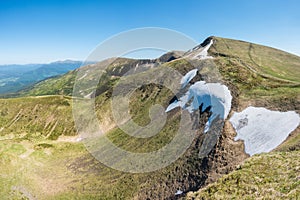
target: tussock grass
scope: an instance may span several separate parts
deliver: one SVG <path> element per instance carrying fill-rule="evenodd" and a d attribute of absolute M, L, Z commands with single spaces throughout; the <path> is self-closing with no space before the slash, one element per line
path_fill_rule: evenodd
<path fill-rule="evenodd" d="M 261 199 L 259 198 L 268 199 L 299 199 L 300 195 L 300 168 L 299 151 L 293 151 L 289 152 L 274 152 L 266 154 L 256 155 L 246 161 L 233 172 L 221 178 L 216 182 L 194 193 L 189 193 L 186 199 Z"/>

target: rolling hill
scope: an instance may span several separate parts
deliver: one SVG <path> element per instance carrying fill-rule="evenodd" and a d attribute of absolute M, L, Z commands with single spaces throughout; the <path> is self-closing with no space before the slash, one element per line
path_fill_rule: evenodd
<path fill-rule="evenodd" d="M 19 92 L 17 98 L 0 99 L 0 195 L 5 198 L 52 199 L 171 199 L 184 198 L 188 193 L 187 198 L 214 199 L 248 195 L 252 198 L 274 197 L 278 193 L 282 198 L 299 196 L 299 181 L 297 177 L 298 169 L 288 169 L 288 175 L 283 174 L 286 170 L 284 164 L 296 167 L 299 162 L 298 155 L 300 146 L 299 127 L 275 150 L 270 153 L 263 153 L 249 157 L 244 151 L 245 144 L 242 140 L 235 141 L 236 132 L 229 120 L 235 112 L 240 112 L 251 106 L 262 107 L 275 111 L 294 111 L 300 114 L 300 57 L 268 47 L 241 41 L 216 37 L 210 37 L 200 45 L 185 53 L 172 53 L 153 60 L 138 60 L 123 58 L 87 65 L 82 68 L 83 72 L 92 72 L 77 78 L 78 69 L 57 77 L 47 79 Z M 204 82 L 208 85 L 216 82 L 228 88 L 232 97 L 231 110 L 225 120 L 217 119 L 205 135 L 205 125 L 213 114 L 211 109 L 197 109 L 193 116 L 196 120 L 194 126 L 194 138 L 185 152 L 175 161 L 166 167 L 153 172 L 141 173 L 129 173 L 110 168 L 100 162 L 91 155 L 82 135 L 75 130 L 72 114 L 73 98 L 94 99 L 97 117 L 106 137 L 117 146 L 130 152 L 141 153 L 153 152 L 169 144 L 176 135 L 184 108 L 177 108 L 165 113 L 167 122 L 156 135 L 148 138 L 136 138 L 125 133 L 115 122 L 111 105 L 114 95 L 114 87 L 122 81 L 126 86 L 130 86 L 134 80 L 146 79 L 148 69 L 160 79 L 162 85 L 151 83 L 139 87 L 130 94 L 129 111 L 134 122 L 141 126 L 145 126 L 151 122 L 149 110 L 153 105 L 160 104 L 165 110 L 170 105 L 177 101 L 197 83 Z M 198 70 L 193 76 L 186 76 L 187 82 L 175 95 L 162 84 L 168 85 L 167 74 L 158 73 L 167 68 L 173 69 L 184 75 L 191 74 L 191 70 Z M 74 84 L 79 78 L 84 89 L 80 92 L 80 97 L 71 97 Z M 96 89 L 89 86 L 89 81 L 96 79 L 99 71 L 103 72 Z M 208 149 L 202 149 L 203 144 L 211 144 Z M 253 173 L 259 174 L 251 179 L 246 179 Z M 286 183 L 284 184 L 270 184 L 275 181 Z M 102 142 L 101 138 L 92 142 Z M 122 159 L 115 164 L 123 164 Z M 267 189 L 259 188 L 261 184 Z M 204 151 L 203 157 L 198 155 Z M 100 71 L 106 66 L 105 72 Z M 134 69 L 134 73 L 127 73 Z M 87 122 L 82 120 L 83 125 Z"/>
<path fill-rule="evenodd" d="M 18 91 L 26 88 L 38 82 L 53 76 L 58 76 L 64 74 L 81 66 L 82 62 L 78 61 L 64 60 L 66 61 L 59 61 L 47 64 L 15 65 L 6 65 L 0 66 L 0 93 L 2 96 L 9 93 L 14 93 Z"/>

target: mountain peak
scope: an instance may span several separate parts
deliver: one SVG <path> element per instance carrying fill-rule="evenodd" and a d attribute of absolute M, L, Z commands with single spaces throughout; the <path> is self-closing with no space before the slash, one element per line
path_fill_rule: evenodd
<path fill-rule="evenodd" d="M 208 45 L 211 41 L 212 40 L 216 37 L 214 36 L 210 36 L 204 40 L 200 45 L 200 46 L 204 47 Z"/>

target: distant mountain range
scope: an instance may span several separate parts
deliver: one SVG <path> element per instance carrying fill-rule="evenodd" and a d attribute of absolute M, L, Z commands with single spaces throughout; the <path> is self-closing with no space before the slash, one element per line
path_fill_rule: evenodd
<path fill-rule="evenodd" d="M 66 61 L 60 61 L 54 62 L 47 64 L 35 64 L 19 65 L 15 64 L 11 65 L 0 65 L 0 94 L 13 93 L 25 88 L 38 82 L 46 79 L 52 77 L 64 74 L 69 71 L 73 70 L 81 66 L 82 62 L 80 61 L 64 60 Z"/>

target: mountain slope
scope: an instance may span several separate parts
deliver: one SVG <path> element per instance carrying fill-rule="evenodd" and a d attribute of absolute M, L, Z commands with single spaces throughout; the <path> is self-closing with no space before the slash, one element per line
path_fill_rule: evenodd
<path fill-rule="evenodd" d="M 72 119 L 71 100 L 70 98 L 61 96 L 47 96 L 45 97 L 40 97 L 34 98 L 30 97 L 26 98 L 0 99 L 0 134 L 2 141 L 6 138 L 25 140 L 37 138 L 53 139 L 57 139 L 61 135 L 77 135 L 74 127 L 74 123 Z"/>
<path fill-rule="evenodd" d="M 216 42 L 210 50 L 211 56 L 224 57 L 229 57 L 237 60 L 243 65 L 247 67 L 252 71 L 262 76 L 266 76 L 271 79 L 276 78 L 279 80 L 283 79 L 284 82 L 290 81 L 299 84 L 300 80 L 300 70 L 299 57 L 276 49 L 260 45 L 250 43 L 242 41 L 220 38 L 215 38 Z"/>
<path fill-rule="evenodd" d="M 42 65 L 40 64 L 30 64 L 24 65 L 10 64 L 8 65 L 0 65 L 0 79 L 8 78 L 10 77 L 14 77 L 22 74 L 23 73 L 39 68 Z"/>
<path fill-rule="evenodd" d="M 94 70 L 97 72 L 97 68 L 101 68 L 107 64 L 113 61 L 113 63 L 111 63 L 111 67 L 108 67 L 106 74 L 109 76 L 121 76 L 138 65 L 145 65 L 147 64 L 156 66 L 163 63 L 171 61 L 180 57 L 184 53 L 175 51 L 177 52 L 170 52 L 165 54 L 157 59 L 151 60 L 147 59 L 141 60 L 137 60 L 125 58 L 110 59 L 94 64 L 88 64 L 85 68 L 88 70 Z M 60 77 L 56 77 L 47 79 L 36 84 L 29 88 L 20 91 L 19 94 L 21 96 L 30 96 L 47 95 L 51 94 L 52 95 L 59 94 L 71 96 L 72 94 L 73 87 L 76 77 L 78 70 L 74 70 Z M 93 73 L 89 73 L 90 78 L 93 79 L 97 76 L 97 73 Z"/>
<path fill-rule="evenodd" d="M 300 58 L 294 55 L 275 49 L 259 45 L 236 40 L 226 39 L 225 38 L 213 37 L 214 42 L 208 53 L 214 57 L 215 63 L 218 67 L 222 75 L 224 80 L 236 85 L 242 93 L 242 97 L 265 96 L 277 96 L 298 94 L 300 81 L 300 65 L 299 67 Z M 71 89 L 74 83 L 76 71 L 70 73 L 60 77 L 47 80 L 36 85 L 31 90 L 23 91 L 20 94 L 27 95 L 61 94 L 67 95 L 71 95 Z M 122 67 L 122 62 L 120 62 L 118 66 Z M 64 89 L 68 92 L 63 92 Z M 257 59 L 260 63 L 259 66 Z M 181 56 L 177 56 L 178 59 Z"/>
<path fill-rule="evenodd" d="M 1 100 L 3 109 L 1 139 L 1 170 L 10 176 L 1 176 L 1 182 L 10 184 L 0 185 L 2 196 L 7 197 L 25 196 L 29 194 L 37 198 L 46 199 L 90 198 L 117 199 L 174 199 L 178 190 L 185 192 L 196 191 L 232 171 L 248 157 L 244 152 L 242 141 L 234 141 L 235 132 L 228 120 L 226 120 L 220 136 L 216 137 L 217 142 L 207 156 L 199 158 L 199 149 L 207 136 L 218 135 L 217 130 L 212 130 L 207 135 L 203 134 L 205 124 L 210 115 L 209 111 L 202 113 L 197 124 L 196 137 L 185 153 L 176 161 L 167 167 L 151 173 L 132 174 L 111 169 L 100 163 L 87 152 L 80 140 L 79 136 L 65 138 L 76 133 L 72 131 L 73 121 L 71 114 L 72 103 L 68 97 L 58 96 L 37 97 L 39 96 Z M 230 89 L 232 97 L 232 111 L 241 111 L 250 105 L 257 106 L 263 106 L 273 110 L 296 110 L 299 114 L 299 78 L 287 72 L 285 77 L 273 75 L 272 62 L 265 62 L 263 68 L 254 65 L 247 51 L 249 43 L 215 37 L 212 37 L 191 51 L 179 56 L 166 56 L 156 60 L 135 60 L 122 58 L 118 59 L 108 67 L 101 77 L 95 93 L 89 96 L 95 99 L 95 106 L 99 122 L 108 137 L 115 145 L 132 152 L 149 152 L 160 149 L 171 141 L 178 130 L 181 110 L 177 109 L 168 113 L 166 124 L 158 134 L 147 139 L 131 137 L 122 131 L 116 124 L 112 115 L 111 105 L 113 88 L 122 78 L 128 81 L 132 80 L 149 66 L 158 71 L 167 67 L 178 70 L 183 75 L 196 67 L 199 73 L 192 79 L 190 84 L 201 80 L 210 83 L 216 81 L 226 85 Z M 142 127 L 150 122 L 149 109 L 152 105 L 159 104 L 166 108 L 174 98 L 174 94 L 166 88 L 156 84 L 150 84 L 137 88 L 130 97 L 130 113 L 134 121 Z M 51 78 L 34 85 L 30 90 L 22 91 L 21 95 L 72 95 L 71 91 L 78 69 L 59 77 Z M 269 60 L 277 59 L 278 54 L 283 54 L 287 60 L 292 59 L 289 68 L 295 71 L 299 70 L 300 58 L 263 46 L 251 44 L 254 49 L 262 49 L 269 52 Z M 281 148 L 297 149 L 300 142 L 298 128 Z M 214 42 L 208 51 L 208 56 L 213 56 L 213 59 L 199 59 L 194 56 L 200 54 L 210 41 L 211 38 Z M 104 61 L 96 64 L 85 66 L 84 70 L 99 70 L 102 66 L 106 66 L 109 61 Z M 35 104 L 39 105 L 40 112 L 36 112 L 36 116 L 39 120 L 31 119 Z M 125 75 L 128 71 L 137 67 L 139 74 Z M 95 78 L 98 74 L 92 73 L 86 76 L 87 80 Z M 280 63 L 275 70 L 284 69 L 284 59 Z M 250 55 L 260 59 L 261 53 L 256 51 Z M 92 88 L 88 88 L 81 93 L 84 97 Z M 71 128 L 66 132 L 58 127 Z M 52 119 L 48 127 L 46 124 L 48 119 Z M 9 180 L 13 175 L 14 181 Z M 213 138 L 209 138 L 213 145 Z M 11 163 L 18 163 L 17 167 Z M 32 130 L 37 130 L 34 135 Z"/>
<path fill-rule="evenodd" d="M 43 64 L 18 66 L 13 65 L 0 67 L 0 74 L 2 69 L 8 77 L 5 78 L 4 73 L 0 78 L 0 94 L 14 93 L 31 85 L 50 77 L 61 75 L 67 72 L 75 69 L 81 66 L 81 61 L 75 61 L 67 60 L 65 61 L 60 61 L 47 64 Z M 9 67 L 11 69 L 6 69 Z M 6 73 L 9 72 L 9 74 Z"/>
<path fill-rule="evenodd" d="M 300 163 L 299 159 L 295 159 L 299 156 L 299 151 L 292 151 L 290 152 L 275 152 L 255 156 L 249 159 L 235 170 L 235 171 L 223 177 L 216 182 L 194 193 L 189 193 L 187 199 L 234 199 L 232 198 L 251 199 L 263 198 L 268 199 L 299 199 L 300 195 L 300 186 L 299 167 Z"/>

